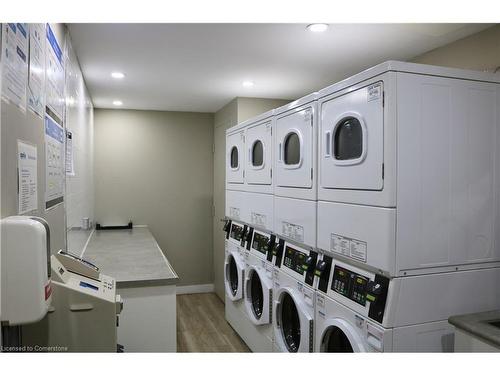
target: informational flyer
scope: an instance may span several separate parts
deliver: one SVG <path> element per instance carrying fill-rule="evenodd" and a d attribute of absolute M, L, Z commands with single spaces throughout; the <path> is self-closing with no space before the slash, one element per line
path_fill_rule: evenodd
<path fill-rule="evenodd" d="M 43 96 L 44 92 L 45 68 L 45 24 L 30 24 L 29 41 L 28 88 L 28 107 L 41 117 L 43 116 L 44 108 Z"/>
<path fill-rule="evenodd" d="M 75 176 L 74 166 L 73 139 L 73 133 L 69 131 L 66 131 L 66 159 L 65 163 L 66 167 L 66 175 L 71 176 Z"/>
<path fill-rule="evenodd" d="M 38 199 L 37 174 L 37 146 L 18 140 L 18 201 L 18 214 L 24 214 L 37 209 Z"/>
<path fill-rule="evenodd" d="M 3 67 L 2 76 L 3 81 L 2 86 L 2 98 L 7 101 L 11 102 L 25 112 L 26 106 L 26 89 L 28 77 L 28 24 L 24 23 L 4 23 L 2 27 L 2 63 Z"/>
<path fill-rule="evenodd" d="M 63 112 L 65 103 L 64 96 L 64 72 L 63 53 L 57 40 L 49 24 L 46 24 L 46 104 L 49 108 L 59 119 L 63 120 Z"/>
<path fill-rule="evenodd" d="M 45 137 L 46 165 L 45 171 L 46 175 L 46 185 L 45 196 L 46 208 L 50 208 L 62 202 L 63 202 L 64 184 L 64 161 L 65 157 L 64 144 L 64 130 L 56 121 L 46 114 L 45 117 Z"/>

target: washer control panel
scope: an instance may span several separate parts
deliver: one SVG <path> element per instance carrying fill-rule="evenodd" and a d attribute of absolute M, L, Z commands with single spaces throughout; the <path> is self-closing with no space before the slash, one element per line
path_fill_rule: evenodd
<path fill-rule="evenodd" d="M 265 255 L 267 254 L 267 252 L 270 248 L 270 241 L 271 243 L 270 234 L 269 236 L 262 234 L 258 232 L 255 232 L 253 237 L 253 241 L 251 247 L 252 250 L 255 250 Z"/>
<path fill-rule="evenodd" d="M 283 264 L 287 267 L 303 276 L 305 270 L 303 267 L 305 263 L 306 257 L 307 259 L 307 254 L 299 250 L 289 246 L 286 246 L 285 249 Z"/>
<path fill-rule="evenodd" d="M 363 306 L 366 306 L 366 299 L 367 287 L 369 280 L 367 277 L 363 276 L 339 266 L 334 266 L 334 273 L 331 288 L 334 291 L 346 297 Z"/>
<path fill-rule="evenodd" d="M 230 237 L 239 242 L 243 239 L 244 231 L 245 233 L 244 227 L 238 224 L 234 223 L 231 224 Z"/>

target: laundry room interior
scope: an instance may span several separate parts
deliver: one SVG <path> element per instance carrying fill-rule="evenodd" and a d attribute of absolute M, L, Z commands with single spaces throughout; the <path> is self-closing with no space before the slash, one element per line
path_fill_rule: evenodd
<path fill-rule="evenodd" d="M 107 353 L 111 360 L 155 353 L 181 366 L 198 353 L 212 353 L 198 361 L 218 360 L 243 361 L 267 352 L 278 372 L 282 358 L 292 371 L 301 353 L 310 353 L 317 363 L 332 353 L 401 353 L 402 363 L 418 353 L 500 353 L 500 24 L 489 18 L 458 22 L 449 14 L 423 22 L 377 18 L 354 19 L 307 13 L 294 19 L 242 18 L 237 15 L 158 20 L 151 7 L 143 20 L 134 14 L 115 19 L 107 14 L 66 17 L 32 16 L 2 17 L 0 69 L 1 150 L 0 362 L 41 351 L 40 358 L 61 358 L 59 353 Z M 239 353 L 218 358 L 214 353 Z M 468 357 L 454 354 L 457 362 Z"/>

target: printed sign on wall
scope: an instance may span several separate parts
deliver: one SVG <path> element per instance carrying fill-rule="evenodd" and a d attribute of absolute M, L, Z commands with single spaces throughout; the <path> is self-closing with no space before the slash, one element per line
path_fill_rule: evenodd
<path fill-rule="evenodd" d="M 46 160 L 46 187 L 45 196 L 46 208 L 49 208 L 63 202 L 64 182 L 64 162 L 65 158 L 64 141 L 65 136 L 63 128 L 53 119 L 49 115 L 45 115 L 45 138 Z"/>
<path fill-rule="evenodd" d="M 37 146 L 18 140 L 18 182 L 19 180 L 18 189 L 18 213 L 23 214 L 38 209 L 37 167 Z"/>
<path fill-rule="evenodd" d="M 2 76 L 2 98 L 12 103 L 24 111 L 26 108 L 26 88 L 28 76 L 28 24 L 22 23 L 4 23 L 2 30 L 2 63 L 3 67 Z"/>

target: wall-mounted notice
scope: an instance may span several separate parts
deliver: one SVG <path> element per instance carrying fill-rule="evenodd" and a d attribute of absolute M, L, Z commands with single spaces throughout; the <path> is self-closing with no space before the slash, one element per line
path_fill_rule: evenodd
<path fill-rule="evenodd" d="M 45 71 L 45 24 L 30 24 L 29 55 L 28 93 L 28 106 L 37 114 L 41 117 L 43 116 L 44 108 L 43 100 Z"/>
<path fill-rule="evenodd" d="M 63 53 L 57 40 L 49 24 L 47 24 L 46 27 L 46 84 L 46 104 L 49 108 L 59 119 L 63 120 L 64 98 L 64 74 Z"/>
<path fill-rule="evenodd" d="M 18 141 L 18 202 L 18 213 L 23 214 L 37 209 L 38 198 L 37 179 L 37 147 L 19 140 Z"/>
<path fill-rule="evenodd" d="M 45 172 L 46 174 L 46 185 L 45 196 L 46 208 L 50 208 L 57 204 L 63 202 L 64 176 L 64 160 L 65 156 L 64 149 L 64 131 L 62 127 L 48 115 L 45 115 L 45 136 L 46 164 Z"/>
<path fill-rule="evenodd" d="M 71 176 L 75 176 L 74 165 L 73 143 L 73 133 L 69 131 L 66 131 L 66 159 L 65 163 L 66 167 L 66 175 Z"/>
<path fill-rule="evenodd" d="M 24 23 L 4 23 L 2 29 L 2 61 L 3 69 L 2 76 L 3 80 L 2 87 L 2 98 L 14 104 L 24 111 L 26 107 L 26 88 L 28 76 L 28 25 Z"/>

